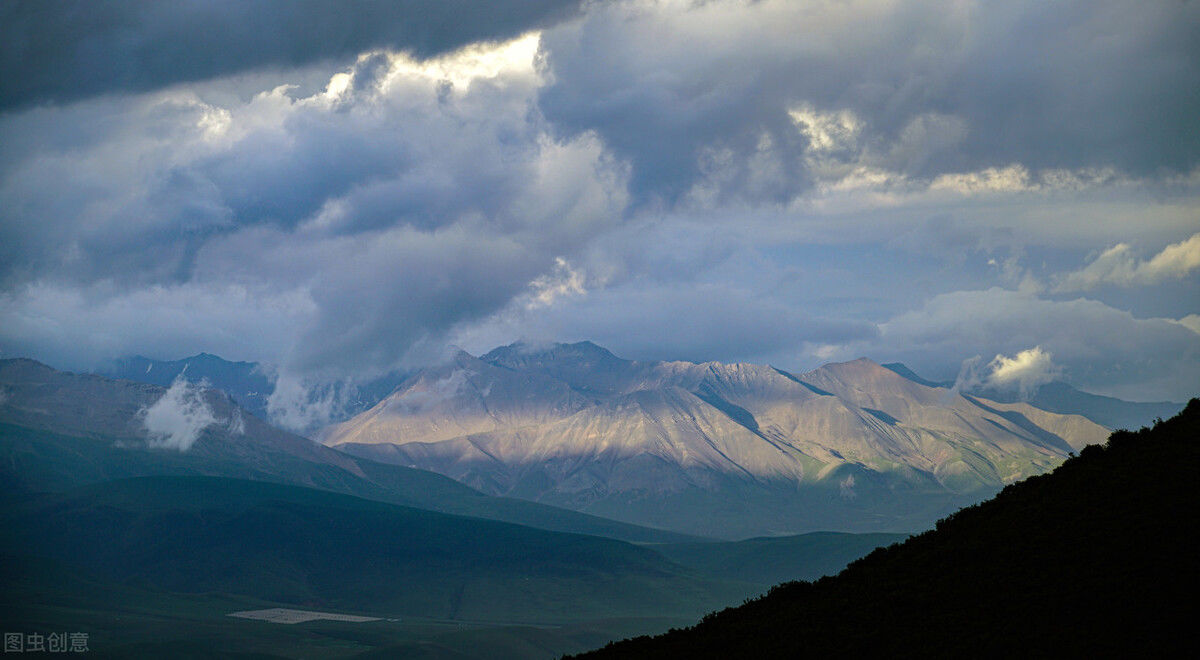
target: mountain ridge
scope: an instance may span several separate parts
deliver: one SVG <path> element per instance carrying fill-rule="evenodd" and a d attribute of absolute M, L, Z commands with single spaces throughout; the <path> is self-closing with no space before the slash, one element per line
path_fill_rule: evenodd
<path fill-rule="evenodd" d="M 60 491 L 90 483 L 118 478 L 170 474 L 224 476 L 294 484 L 457 515 L 469 515 L 567 532 L 588 533 L 633 541 L 685 541 L 687 537 L 516 499 L 490 497 L 443 475 L 352 456 L 272 426 L 243 410 L 224 392 L 190 386 L 183 400 L 192 406 L 205 405 L 212 422 L 196 431 L 196 439 L 183 450 L 157 445 L 145 425 L 144 411 L 167 398 L 168 388 L 89 374 L 62 372 L 30 359 L 0 359 L 0 478 L 12 492 Z"/>
<path fill-rule="evenodd" d="M 1048 413 L 1025 404 L 993 402 L 919 384 L 865 358 L 827 365 L 798 376 L 770 366 L 741 363 L 640 362 L 625 360 L 590 342 L 544 346 L 518 344 L 497 348 L 478 359 L 461 352 L 450 364 L 420 371 L 372 409 L 323 431 L 321 441 L 356 455 L 440 472 L 487 492 L 531 499 L 625 520 L 726 538 L 835 529 L 846 531 L 911 531 L 935 511 L 944 513 L 1017 479 L 1046 471 L 1086 445 L 1103 440 L 1108 431 L 1081 417 Z M 753 522 L 753 507 L 701 523 L 703 505 L 684 501 L 724 491 L 737 492 L 748 502 L 768 502 L 770 521 Z M 798 498 L 790 514 L 769 501 L 775 496 L 800 489 L 815 499 Z M 662 503 L 669 499 L 678 506 L 674 522 Z M 910 501 L 881 518 L 876 503 L 886 508 Z"/>
<path fill-rule="evenodd" d="M 250 412 L 264 419 L 269 419 L 267 401 L 274 389 L 273 368 L 254 362 L 230 361 L 209 353 L 202 353 L 174 360 L 158 360 L 138 355 L 119 359 L 96 374 L 166 387 L 181 375 L 195 383 L 206 381 L 209 386 L 226 392 Z M 1041 385 L 1024 400 L 1019 391 L 990 388 L 972 388 L 967 393 L 1006 403 L 1027 402 L 1042 409 L 1063 414 L 1080 414 L 1105 427 L 1134 429 L 1151 424 L 1157 418 L 1170 417 L 1184 407 L 1180 402 L 1135 402 L 1094 394 L 1077 389 L 1062 380 Z M 346 388 L 339 399 L 340 409 L 332 422 L 342 421 L 373 406 L 399 386 L 412 373 L 396 373 Z M 477 359 L 513 369 L 523 356 L 535 353 L 540 345 L 519 342 L 495 348 Z M 618 358 L 612 352 L 589 341 L 548 346 L 568 347 L 582 359 L 589 354 L 603 360 L 639 363 Z M 901 362 L 880 365 L 910 380 L 929 387 L 952 388 L 955 381 L 935 381 L 923 378 Z M 579 393 L 597 393 L 585 387 Z M 786 370 L 778 369 L 783 375 L 791 376 Z M 572 378 L 561 378 L 570 384 Z"/>
<path fill-rule="evenodd" d="M 278 376 L 275 367 L 257 362 L 231 361 L 206 352 L 174 360 L 160 360 L 138 355 L 120 358 L 95 372 L 101 376 L 168 387 L 177 379 L 183 379 L 194 384 L 202 384 L 226 392 L 242 407 L 261 419 L 271 421 L 270 399 L 276 388 Z M 405 376 L 398 373 L 390 373 L 364 382 L 331 388 L 329 383 L 317 385 L 318 393 L 335 397 L 337 404 L 331 412 L 337 420 L 344 419 L 370 407 L 393 390 Z"/>
<path fill-rule="evenodd" d="M 968 389 L 966 393 L 978 395 L 997 402 L 1012 403 L 1024 401 L 1044 410 L 1064 414 L 1077 414 L 1112 430 L 1122 429 L 1131 430 L 1151 425 L 1156 419 L 1169 418 L 1181 411 L 1186 404 L 1166 401 L 1152 402 L 1135 402 L 1094 394 L 1080 390 L 1063 381 L 1053 381 L 1040 386 L 1024 398 L 1019 390 L 980 386 Z M 921 377 L 901 362 L 880 365 L 916 383 L 933 387 L 952 388 L 956 385 L 954 381 L 931 381 Z"/>

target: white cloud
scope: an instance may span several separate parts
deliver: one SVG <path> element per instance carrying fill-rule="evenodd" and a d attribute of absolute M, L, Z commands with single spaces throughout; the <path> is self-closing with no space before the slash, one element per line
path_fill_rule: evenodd
<path fill-rule="evenodd" d="M 506 42 L 472 44 L 453 52 L 434 58 L 418 60 L 405 53 L 388 53 L 392 68 L 383 81 L 385 86 L 398 79 L 409 78 L 421 78 L 434 83 L 449 82 L 456 91 L 463 92 L 473 81 L 481 79 L 493 79 L 503 74 L 518 72 L 528 75 L 536 75 L 535 58 L 540 42 L 540 33 L 535 31 Z"/>
<path fill-rule="evenodd" d="M 188 451 L 199 437 L 200 433 L 209 426 L 217 423 L 216 417 L 204 398 L 205 383 L 194 385 L 180 375 L 157 402 L 139 412 L 140 417 L 149 436 L 149 443 L 151 447 Z"/>
<path fill-rule="evenodd" d="M 352 388 L 351 384 L 342 380 L 313 378 L 290 372 L 279 373 L 275 386 L 267 401 L 267 411 L 272 423 L 297 433 L 305 433 L 326 426 L 332 422 L 345 418 L 345 403 Z"/>
<path fill-rule="evenodd" d="M 956 390 L 969 392 L 984 388 L 993 388 L 998 390 L 1017 391 L 1022 399 L 1027 399 L 1033 395 L 1041 385 L 1060 379 L 1064 370 L 1053 362 L 1051 354 L 1038 346 L 1024 350 L 1011 357 L 997 354 L 990 362 L 985 363 L 980 355 L 963 361 L 953 387 Z"/>
<path fill-rule="evenodd" d="M 1029 171 L 1023 166 L 1016 164 L 1001 168 L 994 167 L 975 172 L 943 174 L 934 179 L 929 186 L 930 190 L 948 190 L 967 195 L 983 192 L 1025 192 L 1034 188 Z"/>
<path fill-rule="evenodd" d="M 817 152 L 827 152 L 853 148 L 862 128 L 860 120 L 850 110 L 842 110 L 835 112 L 820 112 L 810 104 L 803 104 L 789 110 L 788 114 L 809 141 L 809 150 Z"/>
<path fill-rule="evenodd" d="M 529 310 L 552 305 L 558 300 L 565 297 L 579 296 L 587 293 L 585 286 L 585 277 L 582 271 L 575 269 L 562 257 L 556 257 L 553 273 L 536 277 L 530 284 L 530 295 L 525 307 Z"/>
<path fill-rule="evenodd" d="M 1036 391 L 1037 386 L 1051 382 L 1061 375 L 1061 368 L 1053 364 L 1052 355 L 1038 346 L 1021 351 L 1012 357 L 997 355 L 988 365 L 991 371 L 987 379 L 987 384 L 1000 388 L 1011 388 L 1015 386 L 1021 392 L 1022 396 L 1027 397 Z"/>
<path fill-rule="evenodd" d="M 1110 284 L 1125 287 L 1153 285 L 1167 280 L 1184 278 L 1200 267 L 1200 233 L 1196 233 L 1189 238 L 1169 245 L 1148 260 L 1141 260 L 1136 257 L 1130 245 L 1122 242 L 1106 250 L 1084 268 L 1063 276 L 1054 290 L 1060 292 L 1088 291 L 1104 284 Z"/>

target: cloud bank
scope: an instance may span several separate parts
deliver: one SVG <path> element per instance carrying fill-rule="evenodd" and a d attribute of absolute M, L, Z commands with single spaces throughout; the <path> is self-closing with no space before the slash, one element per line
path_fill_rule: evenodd
<path fill-rule="evenodd" d="M 931 377 L 950 378 L 970 355 L 1013 355 L 1040 346 L 1076 385 L 1135 398 L 1187 398 L 1200 381 L 1195 326 L 1200 224 L 1200 33 L 1200 4 L 1172 2 L 782 2 L 630 2 L 306 4 L 238 3 L 8 4 L 0 9 L 0 351 L 82 370 L 127 353 L 172 358 L 203 352 L 273 364 L 280 375 L 272 410 L 298 427 L 323 418 L 362 380 L 444 358 L 451 343 L 478 353 L 515 340 L 595 340 L 628 357 L 760 361 L 794 369 L 861 355 L 902 360 Z"/>
<path fill-rule="evenodd" d="M 1113 166 L 1137 174 L 1167 166 L 1185 172 L 1197 165 L 1198 137 L 1184 135 L 1200 112 L 1200 100 L 1190 93 L 1200 81 L 1200 49 L 1195 28 L 1200 9 L 1186 3 L 1156 2 L 1135 6 L 1115 2 L 1007 3 L 925 1 L 900 3 L 870 1 L 801 3 L 766 0 L 759 2 L 623 2 L 595 6 L 581 19 L 546 32 L 547 63 L 555 81 L 541 92 L 542 112 L 565 131 L 592 130 L 633 163 L 635 190 L 643 197 L 672 199 L 698 185 L 712 185 L 720 196 L 785 201 L 836 170 L 893 173 L 920 178 L 1020 165 L 1035 171 Z M 825 172 L 811 168 L 814 157 Z"/>
<path fill-rule="evenodd" d="M 1130 245 L 1122 243 L 1107 249 L 1083 269 L 1067 274 L 1055 289 L 1060 292 L 1088 291 L 1104 284 L 1126 287 L 1152 285 L 1168 279 L 1183 279 L 1200 268 L 1200 233 L 1196 233 L 1186 240 L 1169 245 L 1148 260 L 1139 260 L 1133 253 Z"/>

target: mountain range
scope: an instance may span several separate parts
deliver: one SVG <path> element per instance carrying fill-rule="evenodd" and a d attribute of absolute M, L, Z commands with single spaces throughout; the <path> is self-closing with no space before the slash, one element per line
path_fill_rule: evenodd
<path fill-rule="evenodd" d="M 1008 483 L 1049 470 L 1085 446 L 1103 441 L 1109 430 L 1081 416 L 1050 413 L 1025 403 L 998 402 L 916 382 L 866 359 L 830 365 L 799 375 L 765 365 L 626 361 L 590 342 L 547 346 L 509 345 L 478 358 L 460 351 L 451 363 L 415 373 L 374 407 L 323 432 L 322 441 L 352 455 L 443 473 L 486 493 L 527 499 L 643 525 L 726 539 L 833 529 L 845 531 L 907 531 L 919 529 L 960 506 L 987 497 Z"/>
<path fill-rule="evenodd" d="M 178 378 L 226 392 L 242 407 L 263 419 L 271 419 L 268 402 L 276 387 L 277 373 L 274 367 L 254 362 L 230 361 L 208 353 L 199 354 L 176 360 L 161 360 L 138 356 L 120 358 L 94 373 L 112 378 L 123 379 L 168 387 Z M 1185 404 L 1176 402 L 1135 402 L 1084 392 L 1063 381 L 1054 381 L 1037 387 L 1024 398 L 1019 390 L 977 386 L 965 389 L 966 393 L 1005 403 L 1025 402 L 1049 412 L 1080 415 L 1110 429 L 1135 429 L 1152 424 L 1156 419 L 1167 418 L 1179 412 Z M 336 405 L 330 407 L 331 423 L 340 422 L 373 406 L 392 392 L 411 374 L 393 372 L 361 383 L 345 381 L 315 384 L 315 397 L 330 396 L 336 399 Z M 956 387 L 955 381 L 934 381 L 921 377 L 904 364 L 899 362 L 880 365 L 919 384 L 948 389 Z"/>
<path fill-rule="evenodd" d="M 98 653 L 114 657 L 313 656 L 343 657 L 362 652 L 463 657 L 549 657 L 589 649 L 612 639 L 685 624 L 703 612 L 753 595 L 782 580 L 834 573 L 851 560 L 905 535 L 817 534 L 722 543 L 613 521 L 523 500 L 488 496 L 439 474 L 354 457 L 267 425 L 221 391 L 174 380 L 170 387 L 57 371 L 30 359 L 0 360 L 0 583 L 0 617 L 13 630 L 76 630 L 89 634 Z M 375 623 L 319 623 L 288 626 L 229 618 L 231 611 L 294 607 L 373 616 Z"/>
<path fill-rule="evenodd" d="M 0 618 L 23 630 L 82 629 L 109 655 L 343 655 L 553 658 L 633 635 L 661 632 L 784 581 L 831 575 L 873 548 L 903 541 L 938 513 L 976 501 L 1007 482 L 1067 461 L 1070 474 L 1086 474 L 1099 455 L 1094 438 L 1107 432 L 1086 419 L 960 393 L 863 359 L 797 374 L 761 365 L 627 361 L 593 344 L 501 347 L 479 359 L 461 352 L 452 363 L 412 374 L 374 407 L 327 432 L 379 433 L 385 442 L 324 445 L 271 426 L 224 391 L 189 381 L 197 363 L 183 365 L 166 386 L 58 371 L 29 359 L 0 360 L 0 596 Z M 1161 470 L 1190 461 L 1154 448 L 1132 457 L 1133 442 L 1120 441 L 1120 460 L 1083 496 L 1060 490 L 1024 498 L 1027 509 L 958 537 L 952 549 L 928 552 L 930 571 L 978 554 L 971 533 L 1007 550 L 984 579 L 1010 577 L 1015 554 L 1037 556 L 1038 567 L 1083 566 L 1061 579 L 1085 582 L 1104 570 L 1095 560 L 1098 533 L 1153 540 L 1164 534 L 1156 522 L 1139 533 L 1105 530 L 1106 511 L 1141 506 L 1149 474 L 1186 503 Z M 375 623 L 251 624 L 226 616 L 234 610 L 295 606 L 380 617 Z M 1046 550 L 1022 546 L 1061 518 L 1067 530 L 1096 529 Z M 407 453 L 437 457 L 446 474 L 371 459 L 372 451 L 388 461 Z M 822 527 L 901 532 L 776 534 Z M 891 568 L 903 593 L 917 592 L 901 568 Z M 490 458 L 464 452 L 460 465 L 446 459 L 465 444 Z M 729 653 L 720 638 L 694 654 Z M 389 425 L 426 442 L 399 443 Z M 754 616 L 771 623 L 779 618 L 769 607 Z M 1025 492 L 1039 477 L 1005 487 Z M 965 511 L 938 528 L 973 519 Z M 209 368 L 222 369 L 224 361 L 209 355 Z M 936 612 L 928 598 L 912 607 Z M 237 383 L 204 375 L 201 383 Z M 866 585 L 887 583 L 870 571 Z M 1194 433 L 1172 421 L 1180 438 Z"/>
<path fill-rule="evenodd" d="M 482 517 L 558 531 L 599 535 L 633 541 L 684 541 L 690 538 L 517 499 L 490 497 L 446 477 L 421 470 L 380 463 L 346 454 L 273 427 L 237 405 L 229 395 L 211 388 L 203 389 L 180 383 L 169 388 L 94 375 L 61 372 L 29 359 L 0 359 L 0 480 L 5 494 L 63 491 L 89 484 L 123 478 L 158 475 L 215 476 L 293 484 L 446 513 Z M 152 419 L 149 412 L 156 411 L 162 419 Z M 186 436 L 190 430 L 195 436 L 188 444 Z"/>

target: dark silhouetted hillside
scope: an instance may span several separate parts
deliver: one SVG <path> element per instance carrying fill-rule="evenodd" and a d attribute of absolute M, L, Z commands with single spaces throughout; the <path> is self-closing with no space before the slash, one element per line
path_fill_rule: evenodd
<path fill-rule="evenodd" d="M 1090 446 L 1053 472 L 1006 487 L 996 498 L 963 510 L 939 522 L 935 529 L 856 561 L 836 577 L 780 585 L 763 597 L 709 616 L 694 628 L 612 644 L 586 657 L 818 657 L 837 653 L 861 656 L 1057 657 L 1190 656 L 1198 649 L 1191 629 L 1200 574 L 1196 565 L 1195 535 L 1199 510 L 1195 476 L 1200 468 L 1200 400 L 1194 398 L 1179 415 L 1148 430 L 1114 432 L 1106 446 Z"/>

